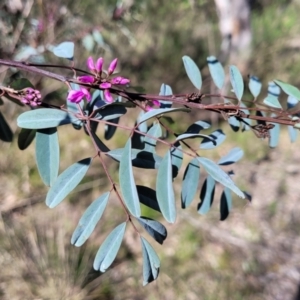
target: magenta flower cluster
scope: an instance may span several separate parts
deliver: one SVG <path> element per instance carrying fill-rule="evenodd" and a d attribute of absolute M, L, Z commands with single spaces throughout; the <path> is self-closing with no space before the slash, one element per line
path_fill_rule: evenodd
<path fill-rule="evenodd" d="M 95 63 L 90 56 L 87 61 L 87 65 L 93 76 L 87 75 L 78 77 L 78 80 L 83 83 L 90 84 L 94 84 L 92 85 L 99 84 L 100 89 L 104 90 L 104 96 L 106 101 L 110 103 L 113 102 L 113 98 L 111 94 L 109 89 L 114 85 L 126 85 L 131 82 L 129 79 L 119 76 L 113 78 L 109 78 L 114 72 L 117 66 L 118 59 L 115 59 L 111 62 L 107 71 L 103 71 L 103 65 L 104 61 L 101 56 Z M 67 99 L 72 102 L 78 103 L 85 98 L 88 102 L 92 99 L 89 90 L 84 87 L 80 87 L 80 90 L 75 91 L 74 89 L 70 91 Z"/>
<path fill-rule="evenodd" d="M 41 105 L 42 101 L 41 100 L 41 94 L 39 90 L 36 90 L 32 88 L 26 88 L 22 90 L 22 95 L 21 102 L 28 105 L 33 106 L 33 107 Z"/>

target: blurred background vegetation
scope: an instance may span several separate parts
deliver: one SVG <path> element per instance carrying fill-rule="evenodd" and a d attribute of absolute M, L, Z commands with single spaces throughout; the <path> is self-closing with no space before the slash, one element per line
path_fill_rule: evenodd
<path fill-rule="evenodd" d="M 280 146 L 274 150 L 269 149 L 266 141 L 258 140 L 251 132 L 233 133 L 227 124 L 222 127 L 227 136 L 226 142 L 214 152 L 207 154 L 216 159 L 236 145 L 245 150 L 245 158 L 235 166 L 237 184 L 253 196 L 251 204 L 235 198 L 233 210 L 228 220 L 220 223 L 218 205 L 206 216 L 197 215 L 195 201 L 191 209 L 180 211 L 176 225 L 167 226 L 169 236 L 163 246 L 155 245 L 162 262 L 159 280 L 142 288 L 142 271 L 141 252 L 138 239 L 129 229 L 113 267 L 101 275 L 92 270 L 92 263 L 98 247 L 111 229 L 125 218 L 116 200 L 112 199 L 93 236 L 79 249 L 70 245 L 70 238 L 83 211 L 100 193 L 107 190 L 108 182 L 96 163 L 76 191 L 55 209 L 49 210 L 43 202 L 47 191 L 39 178 L 34 159 L 34 145 L 23 152 L 18 149 L 16 137 L 11 144 L 1 142 L 0 179 L 0 209 L 1 213 L 0 234 L 0 299 L 225 299 L 295 299 L 300 281 L 300 223 L 299 214 L 300 174 L 296 164 L 300 162 L 300 155 L 296 145 L 290 144 L 284 127 L 282 132 Z M 57 58 L 47 49 L 66 40 L 75 41 L 75 66 L 85 68 L 87 56 L 103 56 L 107 63 L 113 58 L 119 57 L 119 68 L 123 75 L 130 78 L 133 86 L 142 86 L 149 93 L 158 93 L 162 82 L 171 85 L 175 94 L 194 91 L 185 74 L 181 58 L 184 54 L 191 56 L 203 70 L 204 88 L 211 88 L 205 58 L 210 55 L 219 55 L 222 42 L 215 2 L 202 0 L 147 1 L 75 0 L 7 0 L 0 3 L 0 58 L 67 64 L 64 60 Z M 242 75 L 255 74 L 266 84 L 276 77 L 299 87 L 300 56 L 300 27 L 299 18 L 300 0 L 259 0 L 250 2 L 252 38 L 252 51 Z M 67 127 L 59 128 L 61 147 L 61 171 L 83 157 L 90 155 L 91 143 L 85 135 Z M 29 74 L 8 70 L 0 66 L 0 81 L 9 84 L 15 79 L 25 75 L 41 91 L 47 101 L 63 102 L 67 92 L 58 83 Z M 8 102 L 0 108 L 15 133 L 19 133 L 15 119 L 24 109 Z M 121 146 L 125 139 L 118 130 L 116 139 L 109 141 L 111 147 Z M 180 119 L 174 126 L 185 128 L 191 121 L 189 116 Z M 116 163 L 110 161 L 109 170 L 117 178 Z M 140 180 L 151 185 L 154 180 L 151 176 Z M 177 178 L 174 190 L 179 191 L 181 182 Z M 200 120 L 196 111 L 192 118 Z M 151 216 L 152 212 L 143 208 L 145 213 Z"/>

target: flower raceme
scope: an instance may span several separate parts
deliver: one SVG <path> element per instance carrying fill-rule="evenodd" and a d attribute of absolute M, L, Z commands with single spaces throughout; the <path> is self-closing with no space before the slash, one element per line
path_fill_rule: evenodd
<path fill-rule="evenodd" d="M 77 78 L 80 82 L 88 84 L 94 84 L 92 85 L 99 84 L 100 89 L 104 90 L 104 95 L 106 102 L 110 103 L 113 102 L 113 98 L 111 94 L 109 89 L 114 85 L 126 85 L 130 83 L 130 79 L 119 76 L 111 78 L 110 77 L 114 72 L 117 66 L 118 60 L 117 58 L 112 61 L 109 66 L 107 71 L 103 71 L 103 65 L 104 61 L 101 56 L 95 63 L 92 57 L 87 58 L 87 66 L 93 75 L 93 76 L 88 75 L 80 76 Z M 80 91 L 70 91 L 67 99 L 72 102 L 79 103 L 85 96 L 89 102 L 90 94 L 86 88 L 81 88 Z"/>

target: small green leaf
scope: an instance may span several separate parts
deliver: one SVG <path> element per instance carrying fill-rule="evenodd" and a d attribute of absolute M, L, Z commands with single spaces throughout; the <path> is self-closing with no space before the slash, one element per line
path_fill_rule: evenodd
<path fill-rule="evenodd" d="M 93 36 L 90 34 L 88 34 L 84 36 L 82 40 L 82 43 L 85 48 L 88 52 L 92 52 L 93 48 L 94 48 L 95 42 Z"/>
<path fill-rule="evenodd" d="M 98 271 L 104 272 L 107 270 L 114 260 L 118 252 L 122 242 L 124 235 L 126 227 L 126 222 L 119 224 L 109 235 L 108 235 L 103 243 L 100 247 L 96 255 L 93 266 L 96 271 L 100 270 Z"/>
<path fill-rule="evenodd" d="M 249 81 L 249 87 L 251 94 L 255 97 L 253 98 L 257 98 L 257 97 L 260 93 L 261 92 L 262 84 L 258 77 L 254 76 L 250 76 Z"/>
<path fill-rule="evenodd" d="M 0 139 L 5 142 L 11 142 L 13 138 L 13 134 L 10 128 L 1 112 L 0 113 Z"/>
<path fill-rule="evenodd" d="M 71 239 L 71 243 L 77 247 L 79 247 L 85 243 L 85 242 L 90 236 L 94 230 L 97 224 L 101 218 L 104 211 L 107 205 L 110 193 L 106 192 L 89 205 L 89 206 L 84 213 L 80 219 L 78 224 L 73 234 Z"/>
<path fill-rule="evenodd" d="M 200 90 L 202 86 L 202 79 L 200 71 L 198 67 L 194 61 L 188 56 L 183 56 L 182 58 L 186 72 L 190 80 L 197 89 Z"/>
<path fill-rule="evenodd" d="M 38 109 L 29 111 L 23 113 L 17 118 L 17 122 L 18 126 L 22 128 L 33 129 L 42 129 L 56 127 L 62 125 L 69 124 L 74 121 L 79 120 L 78 119 L 64 111 L 56 109 L 42 108 Z"/>
<path fill-rule="evenodd" d="M 18 146 L 20 150 L 25 150 L 31 143 L 34 139 L 36 134 L 36 130 L 32 129 L 28 129 L 22 128 L 18 136 Z"/>
<path fill-rule="evenodd" d="M 207 214 L 210 209 L 213 202 L 215 187 L 215 180 L 209 175 L 208 175 L 202 187 L 200 195 L 201 202 L 199 204 L 197 209 L 199 214 L 203 215 Z"/>
<path fill-rule="evenodd" d="M 47 206 L 53 208 L 59 204 L 74 188 L 78 185 L 85 175 L 91 163 L 92 158 L 87 158 L 79 161 L 72 165 L 59 175 L 57 179 L 49 190 L 47 194 L 46 201 Z"/>
<path fill-rule="evenodd" d="M 232 65 L 229 68 L 230 77 L 230 81 L 233 88 L 235 94 L 239 101 L 241 101 L 243 95 L 244 89 L 244 85 L 243 78 L 240 72 L 236 66 Z"/>
<path fill-rule="evenodd" d="M 268 95 L 263 101 L 263 103 L 271 107 L 282 109 L 282 107 L 278 99 L 278 98 L 275 97 L 271 95 Z"/>
<path fill-rule="evenodd" d="M 292 85 L 288 84 L 278 80 L 274 80 L 274 81 L 277 85 L 281 87 L 281 88 L 286 94 L 295 98 L 299 101 L 300 99 L 300 90 L 296 87 Z"/>
<path fill-rule="evenodd" d="M 163 241 L 166 239 L 167 235 L 167 231 L 164 225 L 163 225 L 157 221 L 144 217 L 140 217 L 142 218 L 137 218 L 137 219 L 139 222 L 145 229 L 158 243 L 163 244 Z"/>
<path fill-rule="evenodd" d="M 170 151 L 168 151 L 164 157 L 159 167 L 158 172 L 156 183 L 157 198 L 160 209 L 165 219 L 170 223 L 174 223 L 176 219 L 176 213 L 175 198 L 172 183 L 172 168 Z"/>
<path fill-rule="evenodd" d="M 187 166 L 187 167 L 184 174 L 182 186 L 181 198 L 182 208 L 187 208 L 191 203 L 197 191 L 198 183 L 199 185 L 200 173 L 200 167 L 197 158 L 194 158 Z"/>
<path fill-rule="evenodd" d="M 222 170 L 219 166 L 212 161 L 206 158 L 202 157 L 197 158 L 199 162 L 207 172 L 209 174 L 213 177 L 212 178 L 219 182 L 226 187 L 230 189 L 240 197 L 245 199 L 245 196 L 243 192 L 238 188 L 227 173 Z"/>
<path fill-rule="evenodd" d="M 269 140 L 269 144 L 270 148 L 276 148 L 279 142 L 280 129 L 280 125 L 276 123 L 275 123 L 273 128 L 269 130 L 270 136 Z M 277 115 L 275 114 L 271 114 L 271 117 L 275 117 Z"/>
<path fill-rule="evenodd" d="M 232 198 L 230 190 L 227 188 L 225 188 L 221 196 L 220 205 L 220 220 L 223 221 L 227 218 L 231 209 L 232 205 Z"/>
<path fill-rule="evenodd" d="M 129 210 L 132 215 L 136 217 L 140 217 L 141 213 L 139 200 L 136 186 L 133 174 L 132 166 L 131 151 L 131 139 L 129 139 L 126 144 L 120 161 L 119 174 L 120 187 L 126 206 Z"/>
<path fill-rule="evenodd" d="M 173 94 L 172 89 L 169 85 L 163 84 L 161 86 L 159 95 L 164 96 L 172 95 Z M 172 102 L 168 101 L 159 100 L 160 104 L 160 108 L 170 108 L 172 106 Z"/>
<path fill-rule="evenodd" d="M 218 89 L 222 89 L 224 85 L 225 79 L 225 72 L 222 65 L 221 64 L 215 56 L 209 56 L 211 57 L 207 57 L 207 61 L 210 73 L 214 82 Z"/>
<path fill-rule="evenodd" d="M 52 186 L 57 178 L 59 169 L 59 144 L 57 130 L 56 128 L 48 128 L 46 129 L 41 129 L 37 131 L 36 136 L 36 160 L 39 173 L 45 185 Z"/>
<path fill-rule="evenodd" d="M 56 55 L 58 57 L 67 58 L 65 59 L 73 60 L 74 54 L 74 43 L 72 42 L 64 42 L 60 44 L 53 48 L 53 50 L 52 50 L 55 56 Z"/>
<path fill-rule="evenodd" d="M 151 110 L 144 114 L 143 115 L 139 120 L 140 123 L 144 122 L 154 117 L 160 117 L 163 115 L 168 113 L 181 111 L 184 112 L 190 112 L 190 110 L 189 108 L 185 108 L 181 107 L 179 108 L 165 108 L 155 109 Z"/>
<path fill-rule="evenodd" d="M 141 238 L 142 249 L 143 255 L 143 286 L 144 286 L 153 281 L 156 280 L 159 274 L 160 264 L 160 260 L 152 246 L 147 242 L 147 240 L 142 237 Z"/>
<path fill-rule="evenodd" d="M 232 149 L 231 149 L 229 153 L 221 158 L 218 162 L 219 165 L 228 165 L 232 164 L 236 162 L 242 158 L 244 154 L 243 150 L 240 148 L 236 147 Z"/>

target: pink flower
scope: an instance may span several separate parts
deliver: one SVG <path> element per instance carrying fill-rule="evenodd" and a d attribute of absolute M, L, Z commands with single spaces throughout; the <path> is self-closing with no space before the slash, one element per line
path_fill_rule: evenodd
<path fill-rule="evenodd" d="M 104 96 L 107 102 L 112 103 L 113 101 L 113 97 L 111 95 L 109 90 L 107 89 L 105 89 L 104 92 Z"/>
<path fill-rule="evenodd" d="M 114 70 L 115 71 L 117 64 L 118 60 L 116 57 L 110 64 L 108 70 L 108 76 L 112 74 L 113 74 Z"/>
<path fill-rule="evenodd" d="M 75 103 L 79 103 L 83 100 L 84 96 L 89 102 L 91 99 L 91 95 L 87 89 L 83 87 L 80 87 L 80 90 L 73 90 L 69 91 L 69 93 L 67 99 L 68 100 L 71 102 Z"/>
<path fill-rule="evenodd" d="M 94 83 L 94 78 L 93 76 L 89 76 L 85 75 L 87 76 L 79 76 L 77 79 L 82 82 L 85 83 L 92 83 L 90 84 Z"/>
<path fill-rule="evenodd" d="M 111 87 L 111 83 L 107 82 L 104 82 L 100 84 L 99 87 L 103 89 L 107 89 Z"/>
<path fill-rule="evenodd" d="M 160 102 L 157 100 L 152 100 L 152 104 L 156 106 L 160 107 Z"/>
<path fill-rule="evenodd" d="M 92 57 L 89 57 L 87 60 L 87 65 L 91 72 L 92 71 L 94 73 L 101 74 L 102 70 L 103 63 L 103 59 L 102 57 L 98 58 L 98 59 L 96 63 L 95 65 Z"/>
<path fill-rule="evenodd" d="M 34 107 L 37 106 L 41 105 L 42 101 L 41 100 L 41 94 L 39 90 L 36 90 L 32 88 L 26 88 L 22 90 L 22 95 L 21 102 L 25 104 L 27 104 Z"/>
<path fill-rule="evenodd" d="M 119 76 L 116 77 L 112 79 L 111 80 L 111 84 L 121 85 L 125 85 L 131 82 L 130 81 L 130 80 L 126 78 Z"/>

